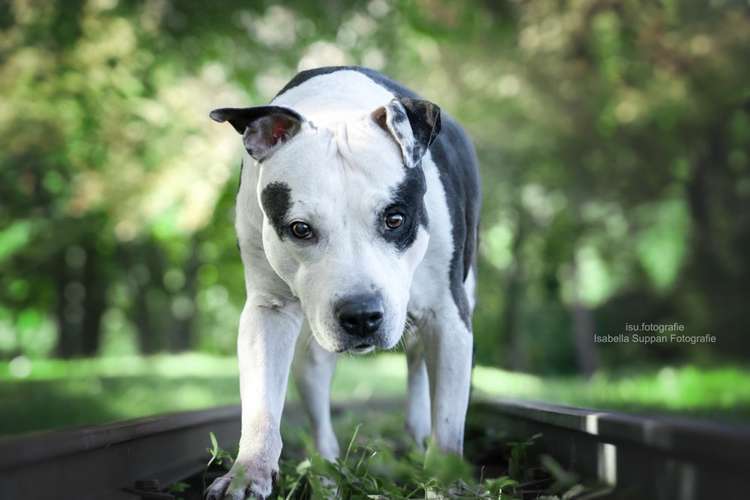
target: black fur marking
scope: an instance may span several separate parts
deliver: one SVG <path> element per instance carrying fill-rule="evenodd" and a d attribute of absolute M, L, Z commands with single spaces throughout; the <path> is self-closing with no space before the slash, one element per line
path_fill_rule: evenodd
<path fill-rule="evenodd" d="M 245 108 L 221 108 L 211 111 L 209 115 L 212 119 L 218 122 L 223 122 L 228 121 L 235 129 L 238 133 L 243 134 L 248 126 L 253 122 L 259 119 L 272 114 L 277 114 L 287 116 L 299 122 L 304 121 L 303 117 L 293 110 L 289 108 L 279 106 L 267 105 L 265 106 L 257 106 Z"/>
<path fill-rule="evenodd" d="M 474 149 L 467 135 L 455 121 L 443 114 L 443 122 L 442 131 L 430 148 L 432 158 L 438 169 L 445 193 L 452 224 L 452 231 L 454 250 L 451 263 L 450 278 L 452 295 L 466 325 L 471 329 L 468 299 L 463 285 L 468 275 L 476 265 L 476 256 L 481 192 L 478 171 L 478 163 Z"/>
<path fill-rule="evenodd" d="M 469 138 L 458 123 L 453 120 L 445 113 L 441 113 L 441 131 L 429 148 L 432 158 L 438 169 L 441 182 L 445 192 L 453 229 L 452 233 L 454 248 L 449 271 L 452 296 L 466 325 L 471 328 L 468 302 L 463 283 L 476 264 L 477 235 L 481 194 L 478 172 L 478 164 L 474 150 Z M 420 98 L 416 93 L 376 71 L 358 66 L 339 66 L 318 68 L 299 72 L 276 96 L 280 95 L 314 77 L 343 70 L 350 70 L 360 72 L 388 90 L 397 97 Z"/>
<path fill-rule="evenodd" d="M 241 160 L 240 165 L 240 170 L 238 184 L 237 191 L 237 195 L 238 195 L 241 189 L 242 183 L 242 178 L 244 166 L 244 160 Z M 236 246 L 241 255 L 241 250 L 240 243 L 238 238 L 236 238 Z"/>
<path fill-rule="evenodd" d="M 244 160 L 242 160 L 240 164 L 240 170 L 238 184 L 237 190 L 237 194 L 240 192 L 242 183 L 242 177 L 244 166 Z"/>
<path fill-rule="evenodd" d="M 291 206 L 291 190 L 288 185 L 282 182 L 271 182 L 263 190 L 261 194 L 261 202 L 265 213 L 275 230 L 280 239 L 284 239 L 287 234 L 287 215 Z"/>
<path fill-rule="evenodd" d="M 414 137 L 414 142 L 415 146 L 412 152 L 412 162 L 415 166 L 419 162 L 432 143 L 438 136 L 441 129 L 440 108 L 436 105 L 427 101 L 414 99 L 403 96 L 400 100 L 408 117 L 410 126 Z"/>
<path fill-rule="evenodd" d="M 407 118 L 407 117 L 404 112 L 400 109 L 396 107 L 392 108 L 393 114 L 393 119 L 394 123 L 400 123 L 404 122 Z"/>
<path fill-rule="evenodd" d="M 256 106 L 247 108 L 222 108 L 211 111 L 209 115 L 212 119 L 218 122 L 229 122 L 243 137 L 243 142 L 248 153 L 258 161 L 262 161 L 277 144 L 287 141 L 298 132 L 304 119 L 295 111 L 289 108 L 277 106 Z"/>
<path fill-rule="evenodd" d="M 394 189 L 392 202 L 383 213 L 378 216 L 376 223 L 384 239 L 394 245 L 400 253 L 411 247 L 416 239 L 420 224 L 427 229 L 428 223 L 428 217 L 424 202 L 424 195 L 426 191 L 426 183 L 424 172 L 418 168 L 411 169 L 405 169 L 405 179 Z M 385 215 L 393 210 L 404 214 L 405 218 L 402 226 L 396 229 L 388 229 L 383 223 Z"/>
<path fill-rule="evenodd" d="M 418 148 L 406 148 L 409 150 L 406 152 L 410 152 L 412 157 L 412 162 L 416 165 L 420 162 L 423 155 L 423 151 L 422 153 Z"/>

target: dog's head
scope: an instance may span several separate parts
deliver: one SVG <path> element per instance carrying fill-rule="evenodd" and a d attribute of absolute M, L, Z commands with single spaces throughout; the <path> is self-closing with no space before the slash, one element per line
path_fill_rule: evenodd
<path fill-rule="evenodd" d="M 440 110 L 436 105 L 422 100 L 399 98 L 369 113 L 332 119 L 315 125 L 292 109 L 276 106 L 214 110 L 210 116 L 217 121 L 228 121 L 243 137 L 244 146 L 260 167 L 257 196 L 264 215 L 262 235 L 265 253 L 270 264 L 299 299 L 317 341 L 329 351 L 367 352 L 375 347 L 391 348 L 398 342 L 405 327 L 407 309 L 414 272 L 426 252 L 429 236 L 424 199 L 426 184 L 420 160 L 440 130 Z"/>

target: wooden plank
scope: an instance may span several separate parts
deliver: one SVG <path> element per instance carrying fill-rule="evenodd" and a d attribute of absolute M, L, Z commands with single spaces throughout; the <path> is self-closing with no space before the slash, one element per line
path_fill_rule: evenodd
<path fill-rule="evenodd" d="M 538 432 L 542 433 L 539 452 L 549 453 L 565 467 L 587 478 L 594 478 L 614 486 L 611 498 L 626 499 L 687 500 L 746 499 L 744 480 L 750 470 L 750 430 L 747 426 L 726 425 L 698 420 L 645 416 L 524 401 L 479 399 L 473 402 L 470 410 L 498 429 L 507 431 L 510 438 L 526 438 Z M 141 419 L 95 427 L 40 433 L 0 440 L 0 499 L 55 499 L 116 499 L 137 498 L 124 490 L 143 480 L 157 480 L 166 485 L 200 472 L 206 464 L 209 432 L 214 432 L 222 445 L 233 446 L 240 437 L 240 408 L 234 406 Z M 337 405 L 333 411 L 397 410 L 403 401 L 385 400 Z M 295 406 L 285 409 L 285 422 L 302 423 L 302 412 Z"/>
<path fill-rule="evenodd" d="M 750 430 L 747 426 L 723 424 L 692 419 L 637 415 L 524 401 L 501 399 L 474 401 L 471 411 L 491 421 L 494 427 L 508 432 L 509 437 L 521 439 L 542 432 L 538 453 L 549 453 L 566 468 L 586 478 L 595 479 L 612 486 L 611 498 L 624 499 L 687 500 L 748 499 L 745 480 L 750 472 Z"/>
<path fill-rule="evenodd" d="M 240 406 L 233 406 L 146 418 L 96 427 L 33 434 L 0 441 L 0 499 L 102 499 L 137 498 L 123 490 L 140 480 L 157 480 L 167 485 L 201 471 L 205 465 L 209 446 L 209 432 L 214 432 L 221 443 L 238 443 L 240 428 Z"/>

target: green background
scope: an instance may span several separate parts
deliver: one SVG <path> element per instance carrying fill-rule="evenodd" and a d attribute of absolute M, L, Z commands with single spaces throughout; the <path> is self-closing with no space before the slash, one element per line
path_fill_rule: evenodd
<path fill-rule="evenodd" d="M 125 394 L 96 385 L 108 376 L 96 370 L 72 377 L 79 362 L 51 362 L 46 359 L 99 358 L 107 365 L 122 366 L 144 354 L 202 352 L 142 362 L 153 368 L 163 359 L 209 359 L 189 364 L 193 376 L 234 380 L 215 366 L 231 365 L 239 313 L 244 299 L 242 268 L 235 242 L 232 213 L 242 146 L 235 133 L 207 119 L 213 107 L 265 104 L 298 70 L 322 65 L 359 64 L 378 69 L 412 87 L 463 122 L 475 141 L 481 164 L 484 195 L 479 262 L 479 300 L 474 322 L 477 364 L 528 373 L 529 380 L 559 380 L 572 390 L 534 392 L 531 381 L 523 392 L 531 397 L 611 404 L 613 398 L 592 399 L 585 395 L 600 382 L 603 393 L 629 380 L 640 390 L 615 399 L 668 407 L 664 393 L 693 402 L 685 407 L 739 408 L 748 401 L 747 361 L 750 350 L 746 317 L 750 271 L 750 9 L 741 1 L 540 1 L 452 2 L 447 0 L 283 2 L 115 1 L 32 2 L 16 0 L 0 6 L 0 392 L 21 414 L 36 415 L 33 400 L 46 393 L 75 402 L 75 382 L 87 396 L 82 404 L 121 407 Z M 715 344 L 594 344 L 592 335 L 617 335 L 640 323 L 681 324 L 688 335 L 715 335 Z M 165 407 L 144 396 L 138 414 L 227 402 L 220 397 L 202 398 L 190 379 L 143 367 L 158 380 L 178 380 L 195 395 Z M 660 383 L 687 374 L 700 382 L 701 390 Z M 119 372 L 125 388 L 147 387 L 154 381 Z M 512 385 L 507 371 L 486 383 L 499 394 Z M 116 410 L 90 421 L 131 415 L 132 411 Z M 41 426 L 69 421 L 51 414 Z M 234 394 L 234 384 L 207 392 Z M 351 387 L 338 392 L 343 397 L 355 396 Z"/>

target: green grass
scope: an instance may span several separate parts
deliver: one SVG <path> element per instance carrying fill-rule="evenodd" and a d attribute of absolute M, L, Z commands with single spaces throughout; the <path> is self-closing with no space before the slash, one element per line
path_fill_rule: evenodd
<path fill-rule="evenodd" d="M 391 499 L 446 498 L 483 498 L 501 500 L 517 500 L 543 497 L 552 500 L 567 498 L 596 498 L 610 491 L 607 487 L 583 481 L 572 471 L 564 470 L 551 456 L 540 454 L 536 446 L 541 434 L 512 440 L 500 429 L 494 428 L 492 420 L 475 413 L 469 413 L 465 458 L 441 453 L 433 446 L 428 446 L 426 453 L 418 450 L 409 436 L 403 433 L 403 416 L 369 410 L 366 414 L 348 411 L 334 420 L 337 435 L 342 445 L 342 454 L 334 463 L 326 462 L 315 453 L 308 434 L 297 426 L 282 427 L 285 445 L 280 464 L 280 475 L 271 499 L 361 498 Z M 206 472 L 179 484 L 180 498 L 192 498 L 190 494 L 202 491 L 215 478 L 225 473 L 231 467 L 233 452 L 222 449 L 212 434 L 209 464 Z"/>
<path fill-rule="evenodd" d="M 161 413 L 196 409 L 239 402 L 236 359 L 192 353 L 149 357 L 119 357 L 69 361 L 51 360 L 35 360 L 30 363 L 0 363 L 0 399 L 3 403 L 0 415 L 0 434 L 100 423 Z M 477 366 L 473 375 L 475 394 L 530 399 L 573 405 L 655 412 L 666 412 L 750 421 L 750 369 L 741 367 L 701 368 L 686 366 L 618 376 L 602 374 L 587 380 L 576 378 L 546 378 Z M 383 353 L 375 356 L 357 357 L 344 356 L 339 361 L 333 387 L 334 400 L 365 399 L 404 395 L 406 364 L 401 354 Z M 293 387 L 289 398 L 297 398 Z"/>
<path fill-rule="evenodd" d="M 746 367 L 724 367 L 704 368 L 688 365 L 680 367 L 666 367 L 656 370 L 626 374 L 599 373 L 588 379 L 572 377 L 544 377 L 508 372 L 486 367 L 476 367 L 473 374 L 473 386 L 479 393 L 510 398 L 527 399 L 569 405 L 652 413 L 665 413 L 735 420 L 750 420 L 750 369 Z"/>
<path fill-rule="evenodd" d="M 55 428 L 95 424 L 150 415 L 239 403 L 237 359 L 192 353 L 146 357 L 99 358 L 69 361 L 53 360 L 33 361 L 22 379 L 14 376 L 9 363 L 0 363 L 0 399 L 3 403 L 0 415 L 0 435 Z M 389 355 L 356 359 L 344 356 L 338 366 L 332 396 L 338 400 L 365 399 L 375 396 L 398 396 L 404 393 L 404 366 L 401 357 Z M 288 394 L 291 399 L 298 399 L 293 386 Z"/>

